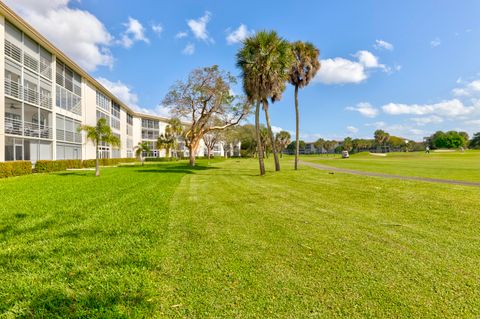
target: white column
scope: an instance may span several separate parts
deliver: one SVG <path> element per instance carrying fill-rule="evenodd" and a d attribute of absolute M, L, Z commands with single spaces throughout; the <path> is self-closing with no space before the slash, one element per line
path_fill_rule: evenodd
<path fill-rule="evenodd" d="M 5 18 L 2 16 L 0 16 L 0 162 L 5 161 L 5 119 L 5 93 L 4 89 L 5 61 L 4 51 L 5 39 Z"/>
<path fill-rule="evenodd" d="M 52 120 L 51 124 L 52 130 L 52 135 L 53 139 L 52 146 L 52 158 L 53 160 L 57 160 L 57 156 L 56 151 L 57 147 L 56 130 L 56 108 L 57 110 L 56 101 L 56 56 L 52 54 L 52 64 L 51 68 L 52 72 L 52 85 L 51 89 L 52 103 L 51 108 L 52 106 Z"/>

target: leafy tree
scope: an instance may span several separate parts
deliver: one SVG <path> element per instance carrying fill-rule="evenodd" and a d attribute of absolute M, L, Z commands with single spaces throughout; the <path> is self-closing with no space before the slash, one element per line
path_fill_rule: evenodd
<path fill-rule="evenodd" d="M 162 103 L 166 107 L 170 108 L 170 112 L 177 118 L 188 120 L 183 136 L 186 144 L 189 149 L 190 166 L 195 166 L 195 156 L 203 136 L 213 131 L 223 130 L 231 126 L 237 125 L 249 112 L 249 104 L 240 101 L 236 101 L 236 98 L 230 94 L 232 85 L 236 83 L 235 78 L 229 72 L 225 72 L 219 69 L 217 65 L 195 69 L 189 75 L 187 81 L 177 81 L 167 94 Z M 215 124 L 217 120 L 221 121 L 220 125 Z"/>
<path fill-rule="evenodd" d="M 211 152 L 212 152 L 215 145 L 220 141 L 222 132 L 220 131 L 213 131 L 204 135 L 203 138 L 204 143 L 207 149 L 207 158 L 210 159 L 211 157 Z"/>
<path fill-rule="evenodd" d="M 120 147 L 120 139 L 112 133 L 112 131 L 105 118 L 100 118 L 97 122 L 96 126 L 92 126 L 84 125 L 80 127 L 80 131 L 85 131 L 87 140 L 89 140 L 94 144 L 96 151 L 96 172 L 95 174 L 97 177 L 100 176 L 99 162 L 99 143 L 107 143 L 114 147 Z"/>
<path fill-rule="evenodd" d="M 479 149 L 480 147 L 480 132 L 476 132 L 478 133 L 475 133 L 469 143 L 469 148 Z"/>
<path fill-rule="evenodd" d="M 307 42 L 298 41 L 291 44 L 293 56 L 294 57 L 289 76 L 289 81 L 294 87 L 296 119 L 296 145 L 294 166 L 296 171 L 298 168 L 299 146 L 299 115 L 298 90 L 308 85 L 315 76 L 321 66 L 319 60 L 320 51 L 311 43 Z"/>
<path fill-rule="evenodd" d="M 342 149 L 342 150 L 351 151 L 353 146 L 352 138 L 350 137 L 346 137 L 343 142 Z"/>
<path fill-rule="evenodd" d="M 338 143 L 336 141 L 330 140 L 326 140 L 323 144 L 323 146 L 327 152 L 331 152 L 335 148 Z"/>
<path fill-rule="evenodd" d="M 380 129 L 379 129 L 374 132 L 374 138 L 377 145 L 381 146 L 385 146 L 385 145 L 389 140 L 390 136 L 389 133 L 386 132 Z"/>
<path fill-rule="evenodd" d="M 142 165 L 143 167 L 144 165 L 144 158 L 143 153 L 145 153 L 147 154 L 151 152 L 151 149 L 148 143 L 149 142 L 143 141 L 145 142 L 139 142 L 137 146 L 135 146 L 135 153 L 136 157 L 140 158 Z"/>
<path fill-rule="evenodd" d="M 242 156 L 255 156 L 257 148 L 256 131 L 255 126 L 250 124 L 245 125 L 234 127 L 234 128 L 237 133 L 238 138 L 241 144 L 241 150 Z"/>
<path fill-rule="evenodd" d="M 289 145 L 288 143 L 287 149 L 289 152 L 290 153 L 294 153 L 296 149 L 296 141 L 292 141 Z M 301 150 L 305 150 L 306 146 L 306 143 L 302 140 L 299 141 L 300 149 Z"/>
<path fill-rule="evenodd" d="M 280 157 L 283 157 L 283 152 L 286 148 L 289 143 L 290 145 L 291 136 L 289 132 L 285 131 L 279 131 L 281 132 L 277 133 L 275 138 L 277 147 L 279 152 L 280 152 Z"/>
<path fill-rule="evenodd" d="M 318 140 L 314 142 L 314 147 L 319 150 L 322 150 L 324 147 L 325 140 L 321 138 L 318 138 L 320 139 L 316 139 Z"/>
<path fill-rule="evenodd" d="M 467 140 L 465 140 L 465 135 L 460 133 L 456 131 L 450 131 L 446 132 L 438 131 L 432 135 L 429 140 L 431 147 L 436 148 L 445 148 L 449 149 L 454 148 L 465 147 L 467 143 Z"/>
<path fill-rule="evenodd" d="M 264 110 L 272 148 L 275 161 L 275 170 L 280 171 L 280 165 L 275 145 L 274 136 L 271 127 L 269 115 L 269 99 L 273 103 L 281 98 L 282 93 L 285 89 L 289 69 L 293 58 L 290 45 L 287 41 L 278 36 L 276 32 L 272 31 L 261 31 L 243 41 L 243 46 L 237 54 L 237 66 L 242 70 L 243 83 L 243 87 L 249 102 L 256 105 L 255 120 L 257 141 L 260 141 L 259 107 L 261 102 Z M 260 174 L 264 176 L 265 172 L 261 147 L 261 143 L 257 143 L 259 158 Z"/>

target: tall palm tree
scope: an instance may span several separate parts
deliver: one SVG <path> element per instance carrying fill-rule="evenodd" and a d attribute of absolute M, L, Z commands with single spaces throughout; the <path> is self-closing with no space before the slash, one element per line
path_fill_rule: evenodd
<path fill-rule="evenodd" d="M 295 159 L 294 166 L 296 171 L 298 168 L 299 146 L 299 116 L 298 93 L 299 88 L 302 88 L 308 85 L 315 76 L 321 66 L 319 60 L 320 51 L 311 43 L 307 42 L 298 41 L 291 44 L 294 60 L 291 67 L 289 81 L 295 88 L 295 100 L 296 122 L 296 138 Z"/>
<path fill-rule="evenodd" d="M 184 128 L 183 124 L 181 123 L 180 119 L 176 118 L 173 118 L 169 120 L 168 129 L 168 133 L 171 135 L 174 142 L 172 146 L 172 148 L 174 151 L 175 157 L 177 157 L 178 139 L 183 134 Z"/>
<path fill-rule="evenodd" d="M 80 130 L 86 132 L 86 138 L 92 142 L 95 146 L 96 150 L 96 176 L 100 176 L 99 161 L 99 144 L 103 142 L 110 144 L 113 147 L 120 147 L 120 139 L 112 133 L 111 129 L 107 122 L 105 118 L 100 118 L 97 122 L 96 126 L 92 126 L 84 125 L 80 127 Z"/>
<path fill-rule="evenodd" d="M 143 142 L 139 142 L 137 146 L 135 146 L 136 151 L 135 152 L 136 156 L 140 158 L 141 160 L 142 166 L 144 166 L 144 158 L 143 154 L 144 152 L 148 154 L 149 152 L 150 154 L 151 150 L 149 144 L 145 141 Z"/>
<path fill-rule="evenodd" d="M 259 108 L 261 103 L 265 112 L 266 121 L 275 161 L 275 169 L 280 171 L 280 165 L 276 150 L 274 137 L 271 127 L 269 113 L 269 99 L 273 103 L 280 99 L 285 87 L 293 57 L 291 51 L 290 44 L 285 40 L 278 36 L 275 31 L 261 31 L 254 35 L 245 39 L 242 47 L 237 54 L 237 67 L 241 68 L 243 79 L 243 87 L 249 102 L 256 105 L 255 119 L 256 125 L 257 144 L 259 157 L 260 172 L 261 176 L 265 174 L 265 170 L 263 162 L 263 152 L 260 140 Z"/>

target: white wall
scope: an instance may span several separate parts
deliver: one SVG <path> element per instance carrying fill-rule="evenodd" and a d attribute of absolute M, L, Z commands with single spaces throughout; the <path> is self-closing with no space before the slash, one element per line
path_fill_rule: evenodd
<path fill-rule="evenodd" d="M 0 66 L 1 64 L 0 73 L 0 132 L 0 162 L 3 162 L 5 159 L 5 133 L 4 135 L 5 130 L 4 126 L 5 121 L 4 116 L 5 118 L 5 108 L 4 81 L 5 71 L 3 70 L 5 66 L 5 57 L 4 53 L 5 37 L 5 20 L 3 16 L 0 16 Z"/>

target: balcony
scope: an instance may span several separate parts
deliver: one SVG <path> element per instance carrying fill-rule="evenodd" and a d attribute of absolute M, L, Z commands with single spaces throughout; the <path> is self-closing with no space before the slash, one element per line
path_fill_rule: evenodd
<path fill-rule="evenodd" d="M 27 122 L 21 120 L 9 118 L 5 118 L 5 133 L 8 134 L 39 138 L 52 139 L 52 128 L 48 126 L 42 124 Z"/>
<path fill-rule="evenodd" d="M 22 99 L 23 95 L 22 92 L 24 87 L 17 82 L 16 82 L 9 79 L 5 79 L 5 94 L 17 99 Z"/>
<path fill-rule="evenodd" d="M 5 79 L 5 95 L 15 98 L 19 100 L 23 100 L 28 103 L 41 106 L 45 108 L 52 109 L 52 96 L 50 92 L 46 91 L 39 92 L 33 89 L 25 87 L 16 82 L 9 79 Z"/>

